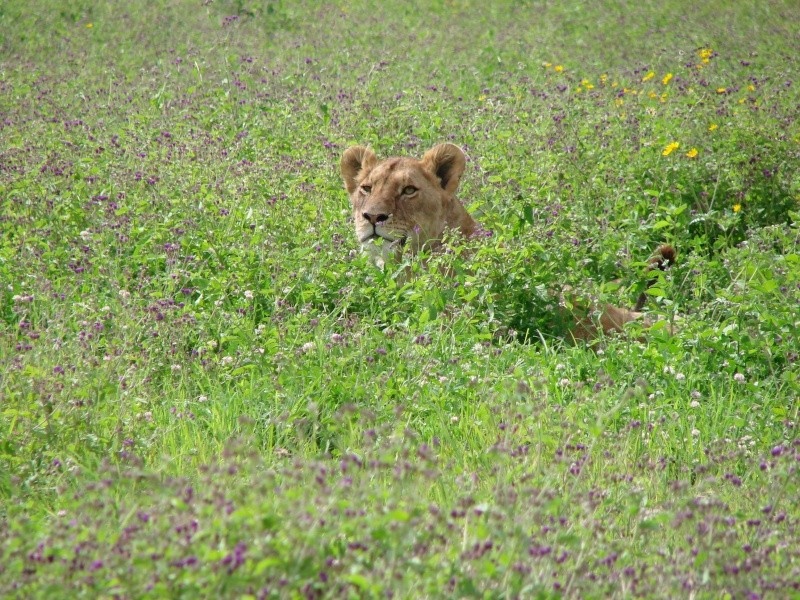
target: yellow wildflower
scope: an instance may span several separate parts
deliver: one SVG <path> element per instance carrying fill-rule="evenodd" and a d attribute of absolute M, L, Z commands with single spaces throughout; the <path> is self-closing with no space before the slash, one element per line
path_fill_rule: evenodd
<path fill-rule="evenodd" d="M 565 69 L 564 68 L 562 65 L 556 65 L 554 68 L 555 71 L 560 73 L 561 72 Z"/>
<path fill-rule="evenodd" d="M 624 100 L 621 98 L 616 98 L 615 101 L 616 106 L 620 106 L 624 105 Z"/>
<path fill-rule="evenodd" d="M 695 158 L 698 154 L 698 150 L 695 148 L 691 148 L 686 154 L 687 157 L 691 158 Z"/>
<path fill-rule="evenodd" d="M 654 92 L 652 91 L 648 93 L 648 97 L 652 99 L 654 99 L 658 97 L 658 95 Z"/>
<path fill-rule="evenodd" d="M 749 84 L 751 85 L 748 85 L 747 89 L 752 92 L 755 91 L 756 88 L 755 87 L 753 84 Z"/>
<path fill-rule="evenodd" d="M 544 68 L 548 68 L 553 65 L 549 62 L 543 62 L 542 65 Z"/>
<path fill-rule="evenodd" d="M 87 23 L 85 27 L 88 28 L 93 28 L 93 23 Z"/>
<path fill-rule="evenodd" d="M 723 94 L 726 93 L 727 89 L 724 87 L 720 87 L 715 91 L 719 94 Z"/>
<path fill-rule="evenodd" d="M 662 80 L 662 83 L 663 85 L 667 85 L 673 77 L 673 74 L 671 73 L 667 73 Z"/>
<path fill-rule="evenodd" d="M 718 129 L 718 125 L 713 123 L 709 125 L 708 130 L 709 131 L 713 131 L 717 129 Z"/>
<path fill-rule="evenodd" d="M 738 213 L 739 212 L 741 211 L 741 204 L 738 204 L 738 203 L 733 206 L 733 211 Z"/>
<path fill-rule="evenodd" d="M 642 82 L 648 81 L 648 80 L 652 79 L 655 75 L 656 74 L 652 71 L 650 71 L 642 78 Z"/>
<path fill-rule="evenodd" d="M 666 93 L 662 93 L 662 94 L 659 99 L 659 101 L 663 103 L 666 102 L 667 97 L 668 97 Z"/>
<path fill-rule="evenodd" d="M 666 146 L 662 152 L 662 156 L 667 156 L 677 149 L 681 145 L 677 142 L 672 142 Z"/>
<path fill-rule="evenodd" d="M 479 102 L 484 102 L 486 100 L 486 96 L 484 95 L 480 95 L 478 98 Z"/>
<path fill-rule="evenodd" d="M 713 53 L 713 49 L 709 48 L 700 48 L 697 52 L 701 59 L 706 59 L 706 60 L 712 57 Z"/>
<path fill-rule="evenodd" d="M 607 80 L 608 76 L 607 74 L 602 74 L 600 77 L 600 79 L 601 83 L 605 84 Z"/>

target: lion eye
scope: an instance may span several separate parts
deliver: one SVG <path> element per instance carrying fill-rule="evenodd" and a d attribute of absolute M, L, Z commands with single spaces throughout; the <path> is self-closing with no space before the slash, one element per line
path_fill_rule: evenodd
<path fill-rule="evenodd" d="M 408 196 L 412 195 L 418 191 L 418 188 L 417 188 L 413 186 L 406 186 L 402 191 L 403 195 L 408 195 Z"/>
<path fill-rule="evenodd" d="M 360 188 L 361 192 L 366 195 L 370 193 L 372 189 L 372 186 L 368 185 L 362 185 Z"/>

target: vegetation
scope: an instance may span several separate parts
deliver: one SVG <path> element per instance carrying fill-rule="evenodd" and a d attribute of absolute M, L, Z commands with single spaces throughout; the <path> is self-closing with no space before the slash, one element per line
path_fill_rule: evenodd
<path fill-rule="evenodd" d="M 216 2 L 7 0 L 0 8 L 0 594 L 9 598 L 650 597 L 800 598 L 798 380 L 800 281 L 800 72 L 800 7 L 791 0 L 744 2 L 662 0 L 579 2 L 441 0 L 432 2 Z M 421 153 L 442 140 L 461 145 L 469 160 L 459 197 L 490 233 L 480 239 L 452 240 L 447 254 L 377 270 L 358 249 L 337 162 L 349 144 L 370 144 L 380 156 Z M 539 318 L 550 289 L 567 282 L 580 297 L 631 306 L 647 280 L 645 260 L 664 241 L 678 248 L 678 263 L 649 287 L 647 308 L 661 323 L 587 346 L 568 344 Z"/>

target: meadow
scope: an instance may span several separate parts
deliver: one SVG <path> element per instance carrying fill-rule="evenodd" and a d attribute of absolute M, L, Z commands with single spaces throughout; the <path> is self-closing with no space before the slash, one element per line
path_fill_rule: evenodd
<path fill-rule="evenodd" d="M 10 598 L 800 598 L 800 368 L 800 6 L 792 0 L 690 2 L 686 0 L 345 2 L 7 0 L 0 5 L 0 596 Z M 460 145 L 469 159 L 458 197 L 489 233 L 475 240 L 448 239 L 448 253 L 377 269 L 358 248 L 338 158 L 352 144 L 371 145 L 379 156 L 420 155 L 443 140 Z M 661 242 L 675 245 L 679 259 L 647 289 L 647 310 L 660 324 L 587 344 L 571 344 L 541 323 L 541 303 L 555 287 L 568 283 L 582 299 L 631 306 L 647 284 L 646 259 Z"/>

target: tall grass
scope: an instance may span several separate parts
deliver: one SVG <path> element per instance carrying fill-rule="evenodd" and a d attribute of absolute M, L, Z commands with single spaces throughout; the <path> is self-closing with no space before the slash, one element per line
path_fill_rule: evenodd
<path fill-rule="evenodd" d="M 795 2 L 498 2 L 446 1 L 425 3 L 65 2 L 11 0 L 0 8 L 0 592 L 10 597 L 732 597 L 793 597 L 800 594 L 797 466 L 800 146 L 798 72 L 800 12 Z M 377 270 L 358 250 L 338 169 L 339 156 L 351 143 L 370 144 L 379 155 L 419 155 L 441 140 L 461 145 L 469 160 L 459 197 L 492 236 L 448 242 L 452 253 Z M 679 261 L 649 289 L 648 312 L 675 325 L 571 346 L 540 318 L 550 290 L 567 282 L 581 299 L 632 305 L 647 280 L 645 259 L 663 241 L 678 247 Z"/>

